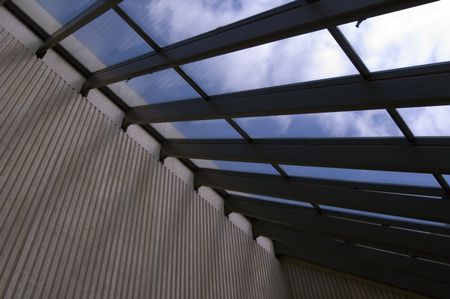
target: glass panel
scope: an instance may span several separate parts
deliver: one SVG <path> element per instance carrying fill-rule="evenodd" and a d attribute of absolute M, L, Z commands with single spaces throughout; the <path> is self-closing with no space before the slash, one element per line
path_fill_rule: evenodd
<path fill-rule="evenodd" d="M 289 176 L 307 177 L 354 181 L 359 182 L 378 183 L 397 184 L 418 186 L 439 187 L 438 183 L 431 174 L 385 171 L 353 169 L 335 168 L 299 166 L 287 165 L 280 165 L 286 172 Z"/>
<path fill-rule="evenodd" d="M 435 106 L 431 107 L 425 107 L 403 108 L 398 110 L 408 125 L 416 136 L 450 136 L 450 106 Z"/>
<path fill-rule="evenodd" d="M 385 110 L 370 110 L 366 111 L 357 111 L 326 113 L 291 115 L 260 117 L 238 118 L 234 120 L 253 138 L 286 138 L 309 137 L 365 137 L 388 136 L 401 136 L 401 133 L 393 121 Z"/>
<path fill-rule="evenodd" d="M 214 139 L 227 138 L 232 138 L 241 139 L 240 135 L 224 120 L 220 119 L 218 120 L 187 121 L 185 122 L 161 123 L 156 123 L 152 125 L 156 130 L 166 138 L 210 138 Z"/>
<path fill-rule="evenodd" d="M 208 1 L 200 0 L 193 0 L 189 1 L 179 0 L 164 1 L 152 0 L 126 0 L 119 5 L 161 46 L 165 46 L 185 39 L 217 28 L 264 11 L 292 1 L 293 0 L 274 0 L 270 1 L 266 0 L 238 1 L 230 0 L 225 1 L 217 0 Z"/>
<path fill-rule="evenodd" d="M 353 74 L 357 72 L 352 64 L 332 37 L 327 31 L 320 31 L 303 35 L 231 53 L 184 65 L 183 69 L 210 95 L 245 90 L 314 80 Z"/>
<path fill-rule="evenodd" d="M 82 0 L 72 1 L 50 0 L 37 0 L 38 3 L 49 13 L 63 25 L 67 24 L 67 23 L 86 10 L 96 2 L 96 0 Z"/>
<path fill-rule="evenodd" d="M 274 168 L 269 164 L 258 163 L 229 161 L 213 160 L 195 159 L 191 159 L 197 166 L 201 168 L 216 169 L 232 171 L 257 173 L 266 174 L 279 175 L 275 168 Z"/>
<path fill-rule="evenodd" d="M 450 175 L 444 175 L 444 177 L 447 183 L 450 184 Z"/>
<path fill-rule="evenodd" d="M 161 103 L 193 98 L 198 98 L 199 96 L 192 87 L 172 69 L 169 69 L 157 72 L 138 77 L 125 81 L 110 85 L 110 86 L 130 107 L 142 105 Z M 127 87 L 132 88 L 132 91 L 125 88 L 125 83 Z"/>
<path fill-rule="evenodd" d="M 311 204 L 304 202 L 290 200 L 279 198 L 261 195 L 256 194 L 252 194 L 234 191 L 228 190 L 224 190 L 228 193 L 233 195 L 246 197 L 263 200 L 263 201 L 267 201 L 286 204 L 290 205 L 301 206 L 305 207 L 312 208 Z"/>
<path fill-rule="evenodd" d="M 74 33 L 75 38 L 83 44 L 78 46 L 72 42 L 62 44 L 90 69 L 94 71 L 106 66 L 108 66 L 122 62 L 126 60 L 152 51 L 151 47 L 113 11 L 111 9 Z M 98 61 L 97 63 L 91 62 L 92 58 L 86 52 L 86 47 L 95 57 Z"/>
<path fill-rule="evenodd" d="M 434 3 L 371 18 L 363 21 L 357 29 L 355 22 L 339 26 L 370 70 L 376 71 L 446 61 L 450 60 L 450 43 L 447 37 L 450 26 L 450 1 L 438 1 Z"/>
<path fill-rule="evenodd" d="M 363 211 L 343 208 L 335 207 L 334 206 L 320 205 L 321 208 L 325 211 L 339 212 L 351 214 L 364 216 L 382 219 L 400 221 L 419 224 L 437 226 L 447 227 L 450 225 L 443 223 L 430 221 L 404 217 L 389 215 L 377 213 Z"/>

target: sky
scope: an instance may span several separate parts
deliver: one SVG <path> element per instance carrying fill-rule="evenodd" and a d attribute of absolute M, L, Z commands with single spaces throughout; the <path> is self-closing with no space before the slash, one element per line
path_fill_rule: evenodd
<path fill-rule="evenodd" d="M 184 71 L 204 90 L 210 95 L 357 74 L 356 70 L 329 33 L 323 30 L 211 58 L 181 66 Z M 365 20 L 357 29 L 355 23 L 345 24 L 339 27 L 371 71 L 375 71 L 450 61 L 450 39 L 446 38 L 450 24 L 450 0 L 442 0 L 434 3 Z M 285 0 L 125 0 L 120 5 L 161 47 L 166 46 L 203 33 L 289 2 Z M 386 111 L 382 110 L 240 118 L 234 120 L 253 138 L 340 137 L 402 136 L 400 132 Z M 75 36 L 107 66 L 115 64 L 136 56 L 154 51 L 114 12 L 109 11 L 77 32 Z M 200 97 L 174 70 L 165 70 L 129 80 L 125 84 L 142 98 L 142 103 L 153 104 Z M 450 136 L 450 106 L 398 109 L 416 136 Z M 236 131 L 223 119 L 153 125 L 167 138 L 240 138 Z M 94 0 L 73 1 L 37 0 L 41 5 L 63 24 L 91 5 Z M 223 162 L 215 162 L 216 167 L 227 168 Z M 364 179 L 368 174 L 352 173 Z"/>

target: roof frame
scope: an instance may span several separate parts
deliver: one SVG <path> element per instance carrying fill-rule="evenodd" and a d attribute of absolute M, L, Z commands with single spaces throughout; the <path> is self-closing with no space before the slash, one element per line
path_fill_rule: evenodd
<path fill-rule="evenodd" d="M 296 1 L 211 31 L 163 48 L 160 53 L 150 53 L 101 70 L 89 77 L 83 88 L 83 93 L 87 93 L 88 90 L 94 88 L 183 64 L 247 48 L 274 41 L 326 28 L 353 21 L 436 1 L 436 0 L 351 0 L 344 1 L 322 0 L 313 2 L 303 1 Z"/>
<path fill-rule="evenodd" d="M 313 213 L 311 209 L 280 203 L 261 203 L 261 200 L 253 199 L 247 197 L 233 196 L 228 197 L 225 201 L 225 210 L 239 213 L 250 218 L 255 218 L 260 220 L 286 224 L 288 230 L 300 231 L 330 238 L 345 240 L 352 242 L 399 252 L 410 255 L 422 257 L 443 262 L 450 263 L 450 236 L 433 235 L 428 233 L 407 230 L 390 227 L 379 224 L 373 224 L 358 222 L 340 218 L 332 217 L 322 214 Z M 450 235 L 450 228 L 448 232 Z"/>
<path fill-rule="evenodd" d="M 214 188 L 268 196 L 304 202 L 311 202 L 320 205 L 326 205 L 363 211 L 446 223 L 450 223 L 450 201 L 448 200 L 415 195 L 354 189 L 342 186 L 320 185 L 292 178 L 288 181 L 278 176 L 272 175 L 244 173 L 227 171 L 199 169 L 194 175 L 194 186 L 205 186 Z"/>
<path fill-rule="evenodd" d="M 450 173 L 450 146 L 373 145 L 302 145 L 287 143 L 279 139 L 271 143 L 263 143 L 256 140 L 250 145 L 236 140 L 229 141 L 223 140 L 219 141 L 213 140 L 170 141 L 163 143 L 161 150 L 161 155 L 182 158 L 190 158 L 233 161 L 269 163 L 310 166 L 380 170 L 391 171 L 428 173 Z"/>
<path fill-rule="evenodd" d="M 450 63 L 443 63 L 433 65 L 407 68 L 398 70 L 383 71 L 371 74 L 372 79 L 368 81 L 357 75 L 282 86 L 258 89 L 209 97 L 208 102 L 198 99 L 194 99 L 135 107 L 126 113 L 125 118 L 128 123 L 135 124 L 228 118 L 329 112 L 410 107 L 439 105 L 450 104 L 450 92 L 447 85 L 450 80 Z"/>

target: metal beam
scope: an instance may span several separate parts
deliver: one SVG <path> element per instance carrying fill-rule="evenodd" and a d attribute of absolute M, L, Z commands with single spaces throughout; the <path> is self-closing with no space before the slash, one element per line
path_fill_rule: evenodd
<path fill-rule="evenodd" d="M 248 217 L 272 222 L 283 223 L 288 226 L 286 229 L 314 234 L 336 239 L 347 240 L 356 243 L 399 252 L 410 255 L 436 260 L 443 262 L 450 263 L 450 238 L 448 237 L 419 232 L 348 220 L 312 213 L 311 209 L 278 203 L 265 203 L 259 200 L 242 197 L 233 196 L 225 199 L 225 211 L 236 212 Z"/>
<path fill-rule="evenodd" d="M 47 39 L 42 44 L 37 51 L 36 54 L 40 59 L 45 55 L 46 51 L 56 45 L 61 41 L 67 37 L 105 12 L 111 8 L 115 6 L 123 0 L 101 0 L 103 1 L 98 1 L 86 10 L 72 20 L 67 24 L 60 28 Z"/>
<path fill-rule="evenodd" d="M 87 81 L 84 87 L 84 91 L 152 72 L 219 55 L 302 34 L 362 19 L 436 1 L 434 0 L 348 0 L 344 1 L 322 0 L 311 3 L 304 1 L 296 1 L 268 11 L 219 28 L 203 34 L 166 47 L 159 53 L 150 53 L 107 68 L 93 74 Z"/>
<path fill-rule="evenodd" d="M 263 235 L 279 242 L 294 245 L 298 247 L 306 247 L 331 256 L 344 258 L 354 260 L 365 263 L 365 264 L 392 270 L 407 275 L 413 275 L 419 278 L 432 280 L 438 282 L 449 284 L 450 289 L 450 266 L 440 264 L 432 262 L 428 262 L 400 255 L 393 252 L 384 252 L 366 247 L 358 246 L 354 244 L 347 243 L 302 232 L 292 231 L 282 226 L 257 220 L 252 222 L 252 228 L 256 235 Z"/>
<path fill-rule="evenodd" d="M 385 214 L 439 222 L 450 223 L 450 201 L 441 199 L 405 194 L 400 194 L 362 190 L 358 190 L 342 187 L 312 184 L 302 182 L 300 179 L 287 181 L 279 176 L 233 172 L 229 171 L 209 170 L 202 169 L 196 172 L 194 179 L 195 186 L 206 186 L 221 189 L 275 197 L 319 204 Z"/>
<path fill-rule="evenodd" d="M 233 141 L 228 143 L 211 140 L 207 141 L 202 140 L 195 142 L 168 142 L 163 145 L 161 151 L 163 155 L 184 158 L 189 158 L 251 162 L 256 162 L 313 166 L 379 170 L 433 173 L 450 173 L 450 146 L 432 146 L 390 145 L 386 146 L 380 145 L 298 145 L 286 143 L 279 139 L 276 143 L 260 143 L 256 141 L 252 144 Z"/>
<path fill-rule="evenodd" d="M 280 256 L 294 257 L 300 260 L 315 264 L 331 269 L 351 274 L 360 277 L 399 288 L 436 298 L 446 298 L 450 292 L 450 285 L 446 282 L 441 282 L 417 276 L 414 274 L 422 269 L 419 265 L 416 270 L 409 273 L 399 273 L 398 270 L 372 264 L 367 261 L 359 259 L 354 259 L 351 255 L 357 250 L 349 250 L 349 254 L 342 257 L 336 255 L 331 252 L 327 253 L 313 249 L 308 246 L 291 245 L 274 241 L 275 252 Z M 402 262 L 412 262 L 415 260 L 405 257 L 399 256 L 396 258 Z M 386 257 L 381 253 L 376 253 L 376 257 L 379 257 L 381 261 Z M 360 254 L 365 257 L 363 250 Z M 394 265 L 399 264 L 394 261 Z"/>
<path fill-rule="evenodd" d="M 450 63 L 444 63 L 425 67 L 420 67 L 376 73 L 372 74 L 372 80 L 366 81 L 359 75 L 296 84 L 221 95 L 217 96 L 211 96 L 207 102 L 200 98 L 167 103 L 142 106 L 131 109 L 125 116 L 126 121 L 133 124 L 228 118 L 275 115 L 284 115 L 359 110 L 380 109 L 406 107 L 441 105 L 450 104 L 450 92 L 448 85 L 450 78 Z M 420 70 L 421 75 L 416 74 Z"/>

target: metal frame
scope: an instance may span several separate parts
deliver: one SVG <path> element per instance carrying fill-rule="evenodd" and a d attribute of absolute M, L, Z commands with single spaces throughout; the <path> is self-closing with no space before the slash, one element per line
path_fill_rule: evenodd
<path fill-rule="evenodd" d="M 119 3 L 124 0 L 101 0 L 103 1 L 98 1 L 85 11 L 83 12 L 68 23 L 59 29 L 53 34 L 46 39 L 36 52 L 37 57 L 42 58 L 48 50 L 76 31 Z"/>
<path fill-rule="evenodd" d="M 434 0 L 348 0 L 344 1 L 322 0 L 313 2 L 303 1 L 296 1 L 260 14 L 256 15 L 209 32 L 166 47 L 159 53 L 150 53 L 107 68 L 94 73 L 86 82 L 83 91 L 142 75 L 148 73 L 223 54 L 294 36 L 357 20 L 436 1 Z"/>
<path fill-rule="evenodd" d="M 402 256 L 395 256 L 374 250 L 369 250 L 349 244 L 340 244 L 336 242 L 306 243 L 300 245 L 288 243 L 274 242 L 275 251 L 278 256 L 288 256 L 297 258 L 304 261 L 316 264 L 339 271 L 348 273 L 374 281 L 437 298 L 445 298 L 450 292 L 449 283 L 430 279 L 424 276 L 428 275 L 428 271 L 422 268 L 423 265 L 427 266 L 426 262 Z M 410 263 L 416 267 L 412 271 L 393 269 L 377 262 L 389 260 L 395 266 L 403 265 Z M 345 250 L 348 253 L 338 254 L 333 246 L 339 247 L 340 253 Z M 416 273 L 423 273 L 426 271 L 423 276 L 417 276 Z M 324 247 L 318 249 L 319 245 Z M 443 274 L 448 276 L 448 272 Z M 430 272 L 434 272 L 432 268 Z"/>
<path fill-rule="evenodd" d="M 285 143 L 282 139 L 275 143 L 263 143 L 256 140 L 251 144 L 232 140 L 228 141 L 200 140 L 198 141 L 180 142 L 169 141 L 163 144 L 161 151 L 162 155 L 183 158 L 189 158 L 251 162 L 273 163 L 297 165 L 379 170 L 430 173 L 436 172 L 443 173 L 450 173 L 450 147 L 446 146 L 376 145 L 300 145 Z"/>
<path fill-rule="evenodd" d="M 322 184 L 322 185 L 304 182 L 300 179 L 292 179 L 288 181 L 279 176 L 226 171 L 201 169 L 195 173 L 194 186 L 206 186 L 215 188 L 287 199 L 304 202 L 311 202 L 320 205 L 327 205 L 370 212 L 379 213 L 446 223 L 450 223 L 450 200 L 432 198 L 425 196 L 407 194 L 356 189 L 340 186 Z"/>
<path fill-rule="evenodd" d="M 450 187 L 442 175 L 450 172 L 449 148 L 450 138 L 416 137 L 395 108 L 450 104 L 450 93 L 447 86 L 450 79 L 450 63 L 446 63 L 371 73 L 339 29 L 337 25 L 432 2 L 436 0 L 399 0 L 297 1 L 162 48 L 116 4 L 121 0 L 104 0 L 91 7 L 52 35 L 47 33 L 10 1 L 0 1 L 3 5 L 36 33 L 44 42 L 36 53 L 41 58 L 51 47 L 88 79 L 82 89 L 83 94 L 96 87 L 124 111 L 123 129 L 132 124 L 139 124 L 162 144 L 161 159 L 170 156 L 177 157 L 195 173 L 195 187 L 202 185 L 213 187 L 221 196 L 226 197 L 225 210 L 239 212 L 249 217 L 272 221 L 268 224 L 254 219 L 254 232 L 279 240 L 274 244 L 278 254 L 285 254 L 378 281 L 433 296 L 444 296 L 450 292 L 450 281 L 447 277 L 450 267 L 398 255 L 393 252 L 448 262 L 449 242 L 450 228 L 327 210 L 321 210 L 321 204 L 358 210 L 449 223 Z M 180 65 L 313 31 L 327 29 L 359 72 L 359 75 L 214 96 L 210 96 L 179 67 Z M 403 134 L 405 138 L 327 138 L 278 140 L 252 139 L 232 118 L 237 117 L 360 110 L 385 108 Z M 114 11 L 153 48 L 153 52 L 92 73 L 64 49 L 59 42 L 110 8 Z M 201 97 L 197 99 L 131 108 L 104 85 L 172 67 Z M 441 188 L 437 188 L 289 177 L 278 163 L 318 166 L 432 173 Z M 148 124 L 154 122 L 167 122 L 223 118 L 242 136 L 243 140 L 167 140 Z M 199 169 L 189 158 L 258 162 L 271 163 L 281 176 L 252 174 L 224 171 Z M 315 209 L 295 207 L 229 195 L 224 189 L 310 202 Z M 389 253 L 365 248 L 351 242 L 393 251 Z M 337 242 L 331 239 L 341 239 L 347 243 Z"/>
<path fill-rule="evenodd" d="M 282 223 L 286 225 L 286 229 L 294 231 L 299 231 L 303 232 L 335 239 L 339 239 L 387 250 L 394 250 L 412 256 L 418 256 L 447 263 L 450 263 L 450 237 L 402 229 L 386 226 L 379 224 L 359 222 L 352 220 L 333 217 L 327 215 L 314 213 L 310 208 L 300 207 L 278 203 L 261 203 L 260 200 L 237 196 L 232 196 L 225 199 L 225 210 L 239 213 L 250 218 L 254 218 L 275 223 Z"/>
<path fill-rule="evenodd" d="M 227 118 L 328 112 L 425 106 L 450 104 L 450 92 L 447 85 L 450 80 L 450 62 L 431 66 L 373 73 L 371 81 L 366 81 L 358 75 L 283 86 L 253 90 L 248 92 L 233 93 L 210 97 L 208 102 L 196 99 L 144 106 L 132 108 L 125 116 L 127 122 L 134 124 Z M 418 76 L 419 71 L 422 75 Z"/>

